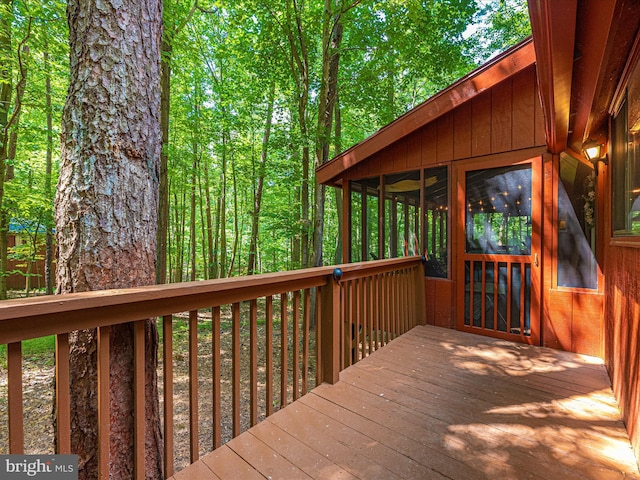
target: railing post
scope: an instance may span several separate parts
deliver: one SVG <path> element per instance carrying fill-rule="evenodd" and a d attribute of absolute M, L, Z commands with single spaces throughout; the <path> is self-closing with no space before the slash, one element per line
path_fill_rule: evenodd
<path fill-rule="evenodd" d="M 415 304 L 416 312 L 416 318 L 415 325 L 426 325 L 426 310 L 425 287 L 424 264 L 426 263 L 426 259 L 423 255 L 421 264 L 415 269 L 415 295 L 416 300 Z"/>
<path fill-rule="evenodd" d="M 332 278 L 325 286 L 321 287 L 321 314 L 320 323 L 321 333 L 322 363 L 320 367 L 322 370 L 322 381 L 332 384 L 339 382 L 340 364 L 340 351 L 341 347 L 340 334 L 340 288 L 339 281 L 342 276 L 342 272 L 339 268 L 335 268 Z"/>

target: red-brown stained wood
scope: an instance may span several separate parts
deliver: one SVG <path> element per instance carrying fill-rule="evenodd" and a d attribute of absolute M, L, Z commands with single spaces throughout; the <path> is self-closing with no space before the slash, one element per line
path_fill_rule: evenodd
<path fill-rule="evenodd" d="M 606 362 L 616 396 L 619 400 L 623 418 L 628 428 L 632 443 L 637 457 L 640 458 L 640 348 L 637 341 L 640 336 L 640 291 L 637 287 L 640 283 L 640 256 L 637 249 L 621 246 L 610 246 L 606 249 L 605 274 L 607 281 L 605 287 L 605 310 L 604 314 L 605 348 Z"/>
<path fill-rule="evenodd" d="M 451 160 L 453 157 L 453 148 L 454 136 L 453 132 L 454 128 L 454 117 L 452 112 L 449 112 L 436 120 L 437 128 L 437 161 L 440 162 Z"/>
<path fill-rule="evenodd" d="M 22 346 L 20 342 L 7 344 L 7 371 L 9 392 L 8 399 L 9 423 L 8 427 L 9 431 L 9 452 L 12 454 L 24 454 L 23 402 L 22 387 Z"/>
<path fill-rule="evenodd" d="M 422 160 L 421 156 L 422 148 L 422 138 L 419 131 L 409 136 L 406 141 L 407 143 L 407 153 L 406 168 L 417 168 L 421 166 Z"/>
<path fill-rule="evenodd" d="M 493 89 L 492 88 L 491 97 L 491 149 L 492 153 L 506 152 L 512 149 L 512 80 L 507 80 Z"/>
<path fill-rule="evenodd" d="M 71 454 L 70 426 L 70 394 L 69 387 L 70 383 L 69 356 L 69 334 L 61 334 L 56 336 L 56 411 L 56 454 Z"/>
<path fill-rule="evenodd" d="M 97 394 L 98 444 L 97 452 L 98 452 L 97 466 L 98 478 L 101 480 L 105 480 L 109 478 L 110 468 L 110 391 L 110 336 L 111 327 L 100 327 L 97 332 L 97 380 L 98 390 Z"/>
<path fill-rule="evenodd" d="M 253 426 L 258 422 L 258 344 L 257 325 L 257 300 L 253 299 L 250 303 L 250 425 Z"/>
<path fill-rule="evenodd" d="M 535 108 L 534 113 L 535 117 L 534 132 L 534 141 L 535 145 L 546 145 L 546 135 L 545 131 L 544 118 L 542 106 L 540 99 L 540 93 L 537 84 L 534 85 L 535 93 L 534 95 L 535 99 L 534 106 Z"/>
<path fill-rule="evenodd" d="M 280 335 L 281 341 L 280 345 L 281 355 L 281 380 L 280 403 L 280 408 L 285 407 L 288 403 L 287 385 L 288 379 L 288 312 L 287 314 L 288 296 L 286 292 L 280 295 L 281 303 L 281 309 L 280 313 L 281 319 Z"/>
<path fill-rule="evenodd" d="M 297 478 L 298 474 L 315 478 L 449 478 L 479 479 L 496 478 L 517 478 L 582 480 L 586 478 L 637 478 L 640 474 L 613 396 L 604 366 L 597 359 L 549 349 L 519 344 L 428 326 L 419 326 L 341 373 L 341 381 L 334 385 L 322 385 L 234 440 L 227 446 L 202 458 L 204 463 L 221 478 L 237 478 L 257 472 L 269 478 Z M 196 474 L 182 478 L 200 478 Z"/>
<path fill-rule="evenodd" d="M 145 477 L 145 420 L 146 416 L 145 407 L 145 319 L 134 323 L 133 327 L 134 331 L 134 475 L 136 480 L 143 480 Z"/>
<path fill-rule="evenodd" d="M 552 348 L 556 348 L 570 351 L 572 344 L 573 295 L 573 292 L 559 290 L 550 290 L 549 295 L 548 309 L 553 318 L 547 318 L 545 324 L 544 345 Z"/>
<path fill-rule="evenodd" d="M 198 432 L 199 428 L 198 417 L 198 312 L 193 310 L 189 312 L 189 403 L 189 428 L 190 450 L 190 458 L 192 463 L 196 461 L 199 457 L 199 436 Z"/>
<path fill-rule="evenodd" d="M 434 164 L 437 162 L 437 151 L 438 135 L 436 122 L 431 122 L 418 131 L 421 133 L 422 165 L 426 166 Z"/>
<path fill-rule="evenodd" d="M 599 357 L 603 356 L 603 313 L 604 296 L 596 292 L 591 293 L 573 292 L 573 316 L 574 318 L 572 336 L 572 347 L 571 351 L 578 352 Z"/>
<path fill-rule="evenodd" d="M 512 110 L 513 114 L 512 137 L 512 147 L 514 150 L 531 147 L 535 144 L 535 103 L 537 99 L 535 96 L 535 68 L 531 67 L 513 78 L 513 92 L 512 99 L 513 103 Z"/>
<path fill-rule="evenodd" d="M 307 395 L 309 388 L 309 351 L 310 329 L 311 305 L 311 292 L 306 288 L 303 293 L 303 326 L 302 357 L 302 377 L 301 381 L 302 395 Z"/>
<path fill-rule="evenodd" d="M 293 342 L 292 355 L 292 379 L 293 399 L 294 401 L 298 399 L 300 395 L 300 314 L 300 290 L 293 291 L 293 313 L 292 317 L 293 327 L 292 331 L 293 335 L 292 344 Z"/>
<path fill-rule="evenodd" d="M 377 157 L 380 159 L 380 173 L 391 173 L 395 171 L 393 162 L 394 154 L 394 144 L 388 147 L 377 153 Z M 374 173 L 370 169 L 369 174 Z"/>
<path fill-rule="evenodd" d="M 491 92 L 489 91 L 479 95 L 472 100 L 472 129 L 471 133 L 472 139 L 472 156 L 479 156 L 491 154 L 491 128 L 492 124 L 491 119 Z"/>
<path fill-rule="evenodd" d="M 393 151 L 393 171 L 402 171 L 406 170 L 407 166 L 407 150 L 408 148 L 406 139 L 402 139 L 402 140 L 394 144 Z"/>
<path fill-rule="evenodd" d="M 472 151 L 472 131 L 471 102 L 466 102 L 454 110 L 454 138 L 453 159 L 461 159 L 471 157 Z"/>
<path fill-rule="evenodd" d="M 165 315 L 163 318 L 163 379 L 163 404 L 164 434 L 164 472 L 165 476 L 171 476 L 174 472 L 174 437 L 173 392 L 173 334 L 172 315 Z"/>
<path fill-rule="evenodd" d="M 232 395 L 232 415 L 233 421 L 232 434 L 234 438 L 240 434 L 241 428 L 240 422 L 241 416 L 240 410 L 241 400 L 241 391 L 240 386 L 241 376 L 240 353 L 241 348 L 240 325 L 241 320 L 240 315 L 240 304 L 235 302 L 232 306 Z"/>
<path fill-rule="evenodd" d="M 221 446 L 222 429 L 221 422 L 221 341 L 220 337 L 221 331 L 221 325 L 220 306 L 212 307 L 212 341 L 211 345 L 212 351 L 212 417 L 213 447 L 215 449 Z"/>
<path fill-rule="evenodd" d="M 266 368 L 265 376 L 266 386 L 265 391 L 266 411 L 266 415 L 269 416 L 273 413 L 273 335 L 273 296 L 267 296 L 265 300 L 265 358 L 265 370 Z"/>

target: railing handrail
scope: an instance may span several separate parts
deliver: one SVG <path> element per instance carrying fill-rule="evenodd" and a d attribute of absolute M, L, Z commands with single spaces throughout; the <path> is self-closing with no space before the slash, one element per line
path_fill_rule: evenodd
<path fill-rule="evenodd" d="M 337 267 L 343 271 L 342 281 L 394 270 L 403 265 L 410 265 L 420 260 L 418 256 L 412 256 L 289 271 L 220 279 L 75 293 L 0 301 L 0 345 L 49 335 L 67 333 L 72 331 L 112 325 L 149 318 L 158 317 L 178 311 L 188 311 L 244 301 L 297 289 L 319 287 L 327 284 Z"/>

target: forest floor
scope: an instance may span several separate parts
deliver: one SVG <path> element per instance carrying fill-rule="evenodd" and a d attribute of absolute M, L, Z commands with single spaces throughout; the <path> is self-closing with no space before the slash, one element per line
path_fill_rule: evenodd
<path fill-rule="evenodd" d="M 33 352 L 23 346 L 23 390 L 25 450 L 26 454 L 49 454 L 54 452 L 54 434 L 53 421 L 55 362 L 54 339 L 50 338 L 41 342 Z M 173 316 L 174 420 L 175 467 L 176 471 L 189 464 L 189 430 L 188 321 L 185 316 Z M 212 373 L 213 353 L 211 347 L 211 317 L 209 312 L 201 312 L 198 324 L 198 404 L 199 453 L 203 455 L 213 449 L 213 412 Z M 232 406 L 231 363 L 232 339 L 230 313 L 223 311 L 221 321 L 220 349 L 221 357 L 221 434 L 223 444 L 232 439 Z M 249 321 L 241 321 L 241 431 L 250 428 L 250 358 Z M 0 454 L 8 454 L 7 386 L 6 350 L 0 350 Z M 259 320 L 257 325 L 258 335 L 258 410 L 259 420 L 264 419 L 266 414 L 265 324 Z M 280 337 L 280 321 L 276 318 L 273 325 L 273 384 L 274 412 L 281 405 L 280 391 Z M 308 390 L 315 387 L 315 335 L 312 331 L 309 338 Z M 292 322 L 289 320 L 288 371 L 288 402 L 292 401 L 293 394 L 292 377 Z M 162 342 L 160 341 L 158 377 L 161 419 L 163 408 Z"/>

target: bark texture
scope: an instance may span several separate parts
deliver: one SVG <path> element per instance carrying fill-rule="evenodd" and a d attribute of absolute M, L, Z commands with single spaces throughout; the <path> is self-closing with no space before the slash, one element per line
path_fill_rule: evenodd
<path fill-rule="evenodd" d="M 67 4 L 70 50 L 70 85 L 63 115 L 61 167 L 55 207 L 56 235 L 58 247 L 57 279 L 58 293 L 64 293 L 146 285 L 155 283 L 155 253 L 158 210 L 158 186 L 162 137 L 160 127 L 160 53 L 162 22 L 162 0 L 69 0 Z M 72 448 L 80 457 L 80 479 L 97 478 L 96 371 L 96 331 L 80 331 L 72 335 Z M 133 357 L 132 326 L 124 325 L 111 330 L 111 443 L 110 450 L 111 478 L 132 478 L 133 458 Z M 157 357 L 157 333 L 154 322 L 147 321 L 146 411 L 146 478 L 162 478 L 161 441 L 156 377 Z"/>

